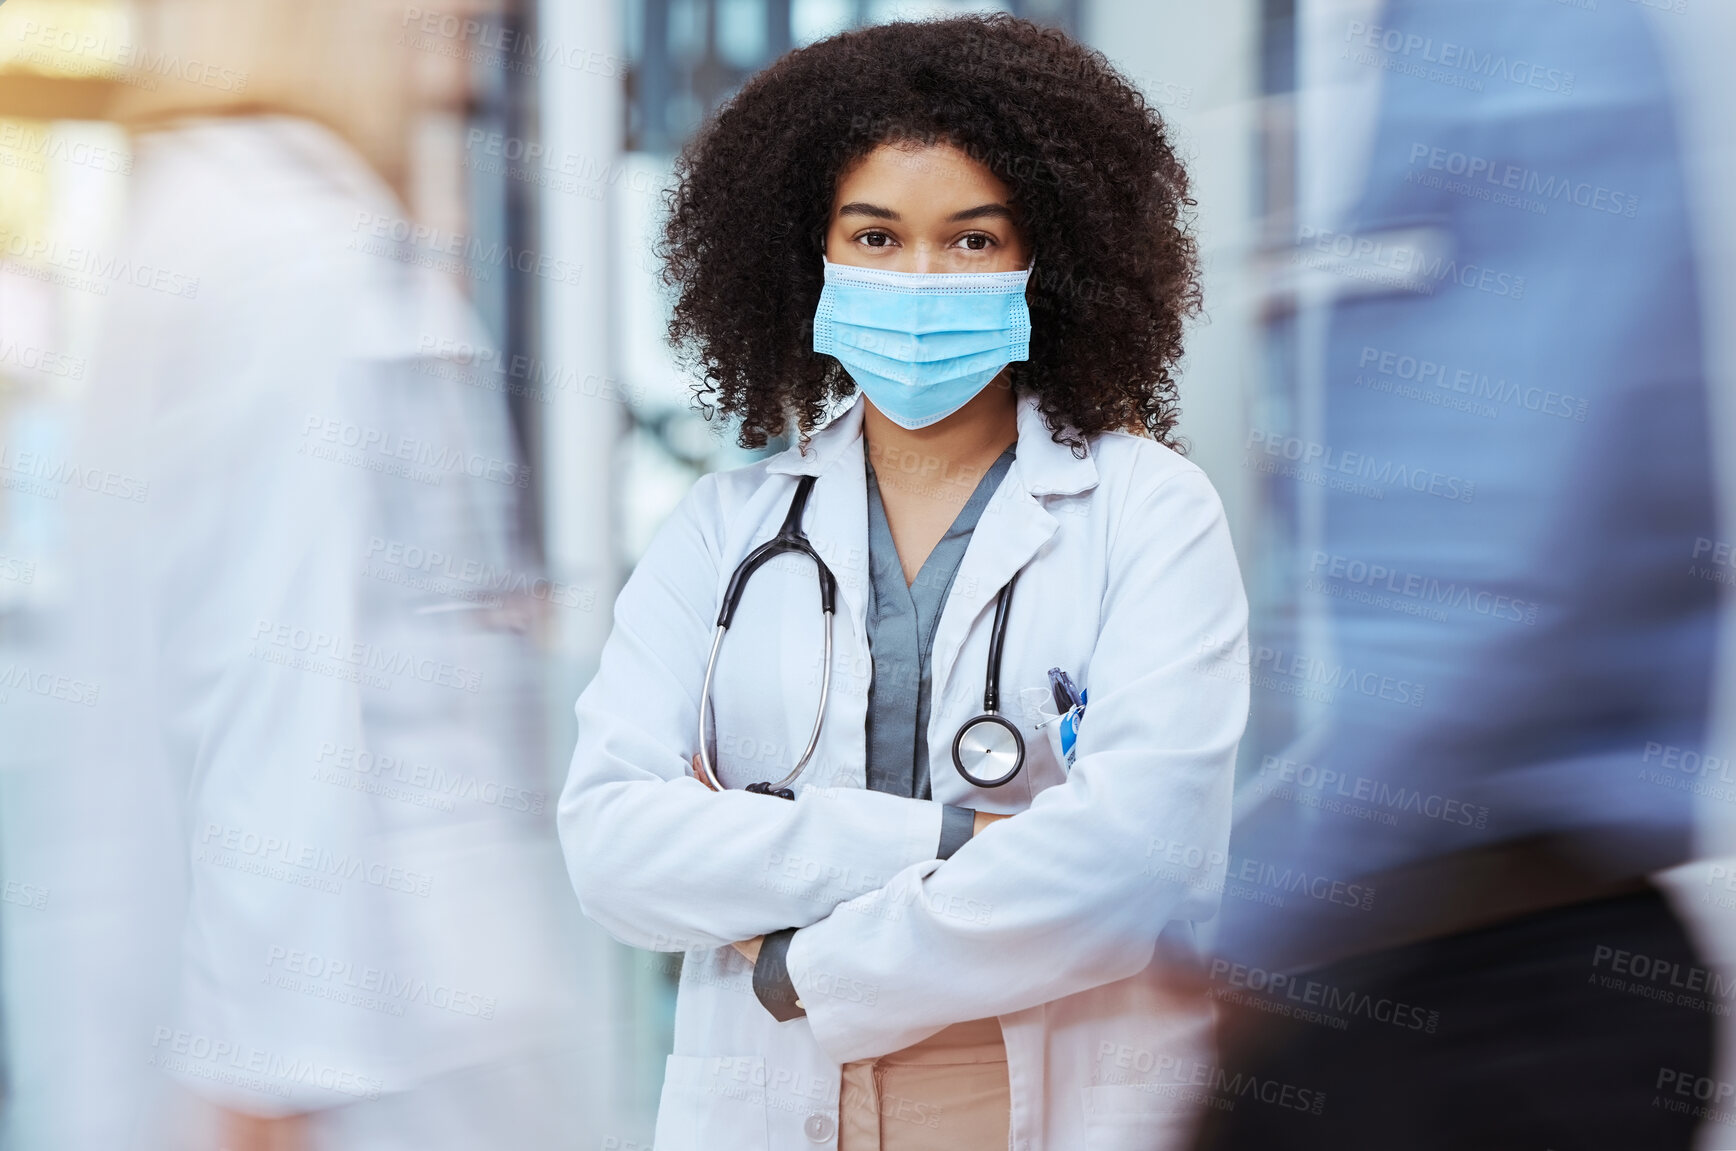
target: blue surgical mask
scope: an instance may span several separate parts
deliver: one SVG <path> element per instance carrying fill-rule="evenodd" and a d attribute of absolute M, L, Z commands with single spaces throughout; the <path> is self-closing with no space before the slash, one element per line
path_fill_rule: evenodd
<path fill-rule="evenodd" d="M 1028 360 L 1031 320 L 1024 293 L 1031 272 L 928 274 L 870 269 L 824 262 L 825 285 L 815 314 L 813 349 L 836 358 L 873 404 L 897 425 L 912 430 L 929 426 L 956 412 L 984 389 L 1009 362 Z"/>

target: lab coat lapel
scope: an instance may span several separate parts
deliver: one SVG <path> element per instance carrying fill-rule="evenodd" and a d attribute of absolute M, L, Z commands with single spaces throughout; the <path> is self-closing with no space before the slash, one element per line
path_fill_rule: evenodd
<path fill-rule="evenodd" d="M 866 482 L 861 431 L 864 400 L 859 395 L 854 404 L 811 438 L 805 450 L 795 445 L 767 462 L 767 473 L 818 476 L 804 521 L 810 540 L 837 578 L 841 602 L 838 613 L 852 622 L 848 625 L 865 638 L 865 619 L 868 588 L 868 543 Z"/>
<path fill-rule="evenodd" d="M 955 577 L 935 635 L 932 659 L 934 714 L 939 713 L 941 701 L 952 698 L 952 670 L 965 639 L 978 621 L 987 630 L 997 592 L 1017 573 L 1022 570 L 1058 530 L 1058 520 L 1015 478 L 1018 466 L 1015 461 L 1013 482 L 1004 484 L 984 510 Z M 979 675 L 970 680 L 980 706 L 981 681 Z"/>
<path fill-rule="evenodd" d="M 1073 495 L 1096 486 L 1097 472 L 1090 455 L 1075 457 L 1069 447 L 1054 443 L 1034 395 L 1026 392 L 1019 401 L 1017 454 L 1010 473 L 982 513 L 956 575 L 935 636 L 932 660 L 934 716 L 954 693 L 951 674 L 966 637 L 978 623 L 987 630 L 997 592 L 1030 563 L 1058 532 L 1059 522 L 1039 498 L 1045 495 Z M 1016 591 L 1014 620 L 1039 618 L 1018 610 L 1019 597 Z M 981 679 L 971 680 L 980 705 Z"/>

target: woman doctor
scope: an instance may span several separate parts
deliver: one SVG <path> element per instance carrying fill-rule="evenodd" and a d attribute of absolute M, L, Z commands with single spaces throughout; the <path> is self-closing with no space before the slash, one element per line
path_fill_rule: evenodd
<path fill-rule="evenodd" d="M 1213 915 L 1224 877 L 1232 761 L 1246 719 L 1245 600 L 1221 506 L 1207 479 L 1172 448 L 1182 322 L 1198 300 L 1185 177 L 1156 114 L 1103 59 L 1053 30 L 994 15 L 883 26 L 841 35 L 791 54 L 747 84 L 684 153 L 664 243 L 667 279 L 679 291 L 671 333 L 703 369 L 712 408 L 739 419 L 746 446 L 789 433 L 797 444 L 751 467 L 703 477 L 662 529 L 621 595 L 597 676 L 578 701 L 579 740 L 558 816 L 570 871 L 585 911 L 627 944 L 686 954 L 656 1136 L 658 1149 L 1179 1148 L 1213 1078 L 1210 1001 L 1193 972 L 1195 924 Z"/>

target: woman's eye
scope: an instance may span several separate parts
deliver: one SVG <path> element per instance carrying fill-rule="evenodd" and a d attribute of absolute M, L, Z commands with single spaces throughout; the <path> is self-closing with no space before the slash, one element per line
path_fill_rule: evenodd
<path fill-rule="evenodd" d="M 993 238 L 984 234 L 974 233 L 963 237 L 962 242 L 969 251 L 983 251 L 993 243 Z"/>
<path fill-rule="evenodd" d="M 868 232 L 859 237 L 860 241 L 872 247 L 885 247 L 892 239 L 886 232 Z"/>

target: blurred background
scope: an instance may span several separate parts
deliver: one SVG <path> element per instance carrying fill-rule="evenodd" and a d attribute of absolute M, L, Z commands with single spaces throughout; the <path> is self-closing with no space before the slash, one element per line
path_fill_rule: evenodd
<path fill-rule="evenodd" d="M 1736 221 L 1726 68 L 1733 13 L 1714 0 L 1217 0 L 1009 0 L 1001 4 L 852 0 L 0 0 L 0 1147 L 191 1146 L 235 1114 L 309 1115 L 312 1146 L 649 1147 L 680 957 L 628 951 L 577 919 L 552 841 L 551 815 L 573 741 L 571 708 L 610 626 L 609 604 L 653 532 L 698 475 L 753 459 L 699 414 L 661 336 L 666 312 L 649 246 L 674 154 L 709 111 L 780 54 L 852 26 L 993 9 L 1056 25 L 1103 51 L 1167 120 L 1194 177 L 1208 317 L 1191 333 L 1181 432 L 1226 504 L 1255 615 L 1246 669 L 1255 691 L 1217 946 L 1246 971 L 1327 962 L 1364 935 L 1369 949 L 1478 921 L 1419 909 L 1462 875 L 1404 869 L 1541 837 L 1575 860 L 1592 896 L 1664 871 L 1705 970 L 1726 973 L 1732 803 L 1719 601 L 1736 576 L 1728 493 Z M 1598 959 L 1595 926 L 1563 981 L 1621 977 L 1629 1000 L 1651 985 Z M 1379 892 L 1405 925 L 1313 893 L 1318 878 Z M 1701 1114 L 1704 1147 L 1736 1146 L 1729 1114 Z M 1708 993 L 1696 1019 L 1723 1026 L 1732 997 Z M 414 1113 L 427 1139 L 392 1142 Z"/>

